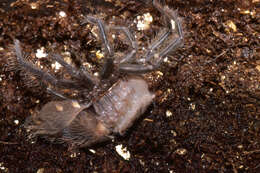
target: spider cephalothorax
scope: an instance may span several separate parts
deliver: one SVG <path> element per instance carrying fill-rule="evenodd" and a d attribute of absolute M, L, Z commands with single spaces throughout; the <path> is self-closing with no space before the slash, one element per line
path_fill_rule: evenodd
<path fill-rule="evenodd" d="M 133 36 L 127 27 L 115 26 L 106 26 L 103 21 L 92 16 L 87 16 L 84 22 L 88 22 L 97 25 L 102 42 L 104 43 L 107 57 L 99 78 L 96 77 L 89 72 L 84 70 L 75 68 L 63 60 L 61 56 L 57 54 L 52 54 L 51 58 L 60 63 L 74 80 L 58 79 L 51 74 L 35 67 L 24 58 L 19 41 L 15 39 L 15 52 L 19 65 L 38 79 L 58 88 L 78 89 L 83 86 L 94 89 L 101 85 L 103 81 L 108 79 L 113 70 L 124 74 L 124 78 L 117 80 L 109 89 L 99 96 L 86 103 L 73 99 L 69 99 L 58 93 L 49 89 L 53 93 L 63 98 L 63 101 L 52 101 L 46 104 L 36 116 L 29 117 L 26 122 L 25 127 L 30 130 L 32 135 L 43 135 L 50 139 L 67 143 L 75 147 L 81 147 L 88 146 L 94 143 L 108 139 L 114 133 L 118 133 L 122 135 L 145 110 L 152 101 L 155 95 L 149 91 L 147 82 L 143 79 L 142 74 L 155 70 L 159 67 L 164 57 L 171 51 L 177 48 L 183 40 L 182 29 L 176 12 L 166 7 L 161 6 L 156 0 L 152 3 L 165 17 L 167 26 L 165 30 L 156 37 L 155 41 L 150 44 L 146 51 L 141 57 L 142 61 L 136 61 L 137 45 Z M 119 60 L 114 57 L 113 49 L 107 38 L 107 30 L 117 30 L 123 32 L 132 47 L 132 51 Z M 178 37 L 171 37 L 177 33 Z"/>

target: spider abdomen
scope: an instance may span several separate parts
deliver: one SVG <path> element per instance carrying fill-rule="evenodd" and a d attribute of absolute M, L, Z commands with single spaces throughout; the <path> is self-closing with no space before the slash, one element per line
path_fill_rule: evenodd
<path fill-rule="evenodd" d="M 34 116 L 28 118 L 25 127 L 31 131 L 32 135 L 45 135 L 47 139 L 63 143 L 67 143 L 72 147 L 82 147 L 89 146 L 95 143 L 109 139 L 110 133 L 118 133 L 122 135 L 145 110 L 152 101 L 155 95 L 148 90 L 148 85 L 144 79 L 138 76 L 130 76 L 120 80 L 113 85 L 105 94 L 92 103 L 94 105 L 86 104 L 81 104 L 74 100 L 54 101 L 47 103 L 41 110 L 38 115 Z M 95 111 L 90 107 L 94 107 Z"/>
<path fill-rule="evenodd" d="M 139 117 L 146 109 L 147 107 L 152 101 L 155 95 L 148 90 L 148 85 L 144 79 L 138 76 L 131 76 L 120 80 L 115 84 L 99 99 L 93 103 L 95 110 L 98 115 L 98 119 L 103 122 L 106 127 L 117 133 L 123 134 L 127 128 L 131 126 L 135 119 Z"/>

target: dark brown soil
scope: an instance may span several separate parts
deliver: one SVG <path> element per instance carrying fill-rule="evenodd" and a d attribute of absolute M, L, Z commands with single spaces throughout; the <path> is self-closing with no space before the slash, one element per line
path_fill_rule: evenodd
<path fill-rule="evenodd" d="M 116 24 L 127 26 L 131 25 L 133 32 L 138 35 L 139 44 L 147 45 L 154 35 L 156 30 L 163 25 L 161 15 L 151 4 L 150 0 L 113 0 L 109 1 L 97 0 L 40 0 L 36 1 L 28 0 L 1 0 L 0 7 L 0 172 L 20 173 L 53 172 L 61 173 L 74 172 L 165 172 L 174 173 L 207 172 L 239 173 L 246 172 L 255 173 L 260 172 L 260 12 L 260 0 L 166 0 L 165 4 L 178 11 L 183 23 L 185 36 L 184 45 L 171 55 L 159 71 L 149 74 L 153 77 L 151 89 L 158 94 L 154 102 L 145 113 L 123 137 L 116 137 L 114 141 L 110 141 L 91 147 L 95 153 L 86 148 L 74 152 L 68 151 L 67 147 L 58 144 L 54 144 L 40 138 L 34 141 L 28 139 L 27 134 L 22 125 L 27 117 L 33 114 L 49 101 L 55 99 L 46 92 L 45 88 L 28 84 L 26 76 L 17 71 L 15 65 L 12 61 L 13 53 L 11 47 L 15 38 L 20 40 L 27 54 L 35 54 L 36 50 L 42 46 L 49 48 L 55 44 L 59 46 L 67 45 L 69 51 L 73 51 L 92 63 L 98 65 L 92 52 L 100 49 L 101 44 L 86 27 L 79 27 L 84 15 L 93 14 L 103 19 L 108 23 L 112 21 Z M 133 22 L 138 15 L 142 15 L 150 11 L 154 19 L 150 29 L 141 32 L 136 29 Z M 116 151 L 115 146 L 121 143 L 132 155 L 129 161 L 123 159 Z M 63 11 L 68 15 L 63 18 L 59 17 L 59 11 Z M 118 50 L 123 50 L 123 46 L 117 46 Z M 36 9 L 32 9 L 32 5 L 36 5 Z"/>

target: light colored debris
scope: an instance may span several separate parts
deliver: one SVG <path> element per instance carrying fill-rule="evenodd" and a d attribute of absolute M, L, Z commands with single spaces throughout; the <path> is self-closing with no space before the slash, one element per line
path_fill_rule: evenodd
<path fill-rule="evenodd" d="M 256 68 L 260 73 L 260 65 L 257 65 Z"/>
<path fill-rule="evenodd" d="M 242 149 L 243 147 L 242 143 L 241 145 L 238 145 L 237 147 L 238 149 Z"/>
<path fill-rule="evenodd" d="M 254 18 L 256 15 L 257 14 L 255 10 L 247 10 L 249 9 L 244 10 L 238 9 L 239 12 L 240 10 L 240 14 L 249 15 L 250 15 Z"/>
<path fill-rule="evenodd" d="M 196 106 L 194 103 L 190 103 L 190 108 L 191 110 L 195 110 Z"/>
<path fill-rule="evenodd" d="M 143 166 L 145 166 L 145 162 L 143 160 L 139 159 L 139 163 Z"/>
<path fill-rule="evenodd" d="M 56 73 L 62 66 L 60 63 L 56 62 L 53 62 L 55 63 L 51 64 L 52 70 L 53 68 Z"/>
<path fill-rule="evenodd" d="M 137 16 L 137 17 L 134 22 L 137 24 L 137 29 L 140 30 L 145 30 L 149 29 L 150 25 L 150 24 L 153 20 L 153 18 L 150 13 L 146 13 L 141 16 Z"/>
<path fill-rule="evenodd" d="M 227 22 L 225 23 L 228 28 L 231 29 L 232 29 L 233 32 L 237 32 L 237 28 L 234 22 L 230 20 L 227 20 L 229 21 L 225 21 Z"/>
<path fill-rule="evenodd" d="M 98 38 L 98 27 L 94 25 L 91 29 L 91 33 L 95 36 L 94 37 Z M 86 25 L 88 29 L 89 27 L 90 29 L 90 25 L 89 24 Z"/>
<path fill-rule="evenodd" d="M 153 120 L 151 119 L 145 118 L 144 121 L 153 122 Z"/>
<path fill-rule="evenodd" d="M 75 158 L 79 155 L 81 154 L 78 152 L 73 152 L 70 156 L 71 158 Z"/>
<path fill-rule="evenodd" d="M 69 64 L 71 65 L 72 63 L 71 54 L 69 52 L 65 52 L 63 53 L 64 57 L 64 61 Z"/>
<path fill-rule="evenodd" d="M 90 152 L 94 154 L 96 153 L 96 151 L 92 149 L 89 149 Z"/>
<path fill-rule="evenodd" d="M 45 6 L 48 8 L 53 8 L 55 6 L 53 5 L 49 4 Z"/>
<path fill-rule="evenodd" d="M 3 172 L 8 172 L 8 168 L 4 167 L 4 163 L 2 162 L 0 162 L 0 170 L 5 171 Z"/>
<path fill-rule="evenodd" d="M 239 12 L 242 14 L 250 14 L 250 10 L 243 10 Z"/>
<path fill-rule="evenodd" d="M 122 144 L 119 145 L 117 145 L 116 148 L 117 153 L 126 160 L 129 160 L 131 156 L 130 157 L 130 153 L 125 146 L 124 148 Z"/>
<path fill-rule="evenodd" d="M 176 23 L 175 25 L 176 22 L 173 20 L 170 20 L 172 28 L 172 30 L 175 30 Z"/>
<path fill-rule="evenodd" d="M 60 11 L 59 14 L 59 16 L 63 18 L 67 16 L 65 12 L 64 11 Z"/>
<path fill-rule="evenodd" d="M 187 154 L 187 150 L 184 148 L 180 148 L 175 151 L 178 155 L 186 155 Z"/>
<path fill-rule="evenodd" d="M 81 107 L 79 103 L 77 101 L 73 101 L 72 104 L 73 107 L 76 108 L 80 108 Z"/>
<path fill-rule="evenodd" d="M 172 112 L 169 110 L 166 111 L 166 116 L 169 117 L 173 116 L 172 115 Z"/>
<path fill-rule="evenodd" d="M 84 67 L 90 69 L 94 67 L 90 64 L 91 63 L 86 62 L 82 62 L 84 63 L 82 64 Z"/>
<path fill-rule="evenodd" d="M 44 173 L 44 168 L 39 168 L 37 171 L 37 173 Z"/>
<path fill-rule="evenodd" d="M 177 135 L 177 133 L 173 130 L 169 131 L 172 133 L 175 138 Z"/>
<path fill-rule="evenodd" d="M 38 4 L 34 2 L 30 4 L 32 10 L 33 9 L 37 9 L 38 8 Z"/>
<path fill-rule="evenodd" d="M 99 59 L 104 58 L 104 55 L 99 49 L 96 53 L 96 57 Z"/>
<path fill-rule="evenodd" d="M 96 72 L 95 71 L 94 76 L 98 77 L 100 75 L 98 74 L 100 73 Z"/>
<path fill-rule="evenodd" d="M 41 49 L 37 49 L 36 56 L 36 57 L 40 59 L 41 58 L 47 57 L 47 55 L 49 54 L 45 53 L 45 48 L 43 47 L 39 48 Z"/>
<path fill-rule="evenodd" d="M 14 122 L 17 126 L 19 124 L 19 120 L 14 120 Z"/>
<path fill-rule="evenodd" d="M 116 37 L 116 35 L 114 34 L 112 34 L 112 38 L 115 39 Z"/>
<path fill-rule="evenodd" d="M 157 77 L 163 76 L 163 73 L 161 71 L 156 71 L 155 73 L 159 76 Z"/>
<path fill-rule="evenodd" d="M 54 105 L 56 106 L 56 110 L 59 111 L 63 111 L 63 106 L 62 106 L 58 104 Z"/>
<path fill-rule="evenodd" d="M 169 61 L 168 57 L 167 56 L 162 60 L 166 63 L 170 62 Z"/>

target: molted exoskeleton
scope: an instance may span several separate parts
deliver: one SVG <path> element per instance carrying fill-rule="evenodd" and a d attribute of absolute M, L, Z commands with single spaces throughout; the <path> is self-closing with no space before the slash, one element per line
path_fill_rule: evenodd
<path fill-rule="evenodd" d="M 99 28 L 99 35 L 105 47 L 107 57 L 100 74 L 99 78 L 92 74 L 87 70 L 81 69 L 77 69 L 63 59 L 61 55 L 57 54 L 51 54 L 50 58 L 60 63 L 71 77 L 70 79 L 60 79 L 48 72 L 37 68 L 25 59 L 21 49 L 20 42 L 15 39 L 15 52 L 19 66 L 44 83 L 53 88 L 60 88 L 81 91 L 88 91 L 92 97 L 87 101 L 71 100 L 59 92 L 48 88 L 48 91 L 65 100 L 61 101 L 51 101 L 44 106 L 37 115 L 29 117 L 25 123 L 25 127 L 30 130 L 33 136 L 38 135 L 47 136 L 48 139 L 69 144 L 76 147 L 88 146 L 94 143 L 108 139 L 114 133 L 118 133 L 122 135 L 145 110 L 152 101 L 155 95 L 149 91 L 147 83 L 142 76 L 142 74 L 152 71 L 160 67 L 164 57 L 170 52 L 179 47 L 183 39 L 182 28 L 176 12 L 167 7 L 163 7 L 157 0 L 153 0 L 153 4 L 164 16 L 166 27 L 154 40 L 140 57 L 136 59 L 138 47 L 134 37 L 127 27 L 115 26 L 106 26 L 103 21 L 92 16 L 87 16 L 83 23 L 88 22 L 95 25 Z M 118 59 L 114 54 L 113 48 L 107 38 L 107 30 L 115 30 L 123 32 L 133 51 Z M 108 90 L 95 94 L 95 91 L 100 91 L 104 81 L 115 81 L 113 85 Z M 121 77 L 116 80 L 112 76 L 113 72 Z"/>

